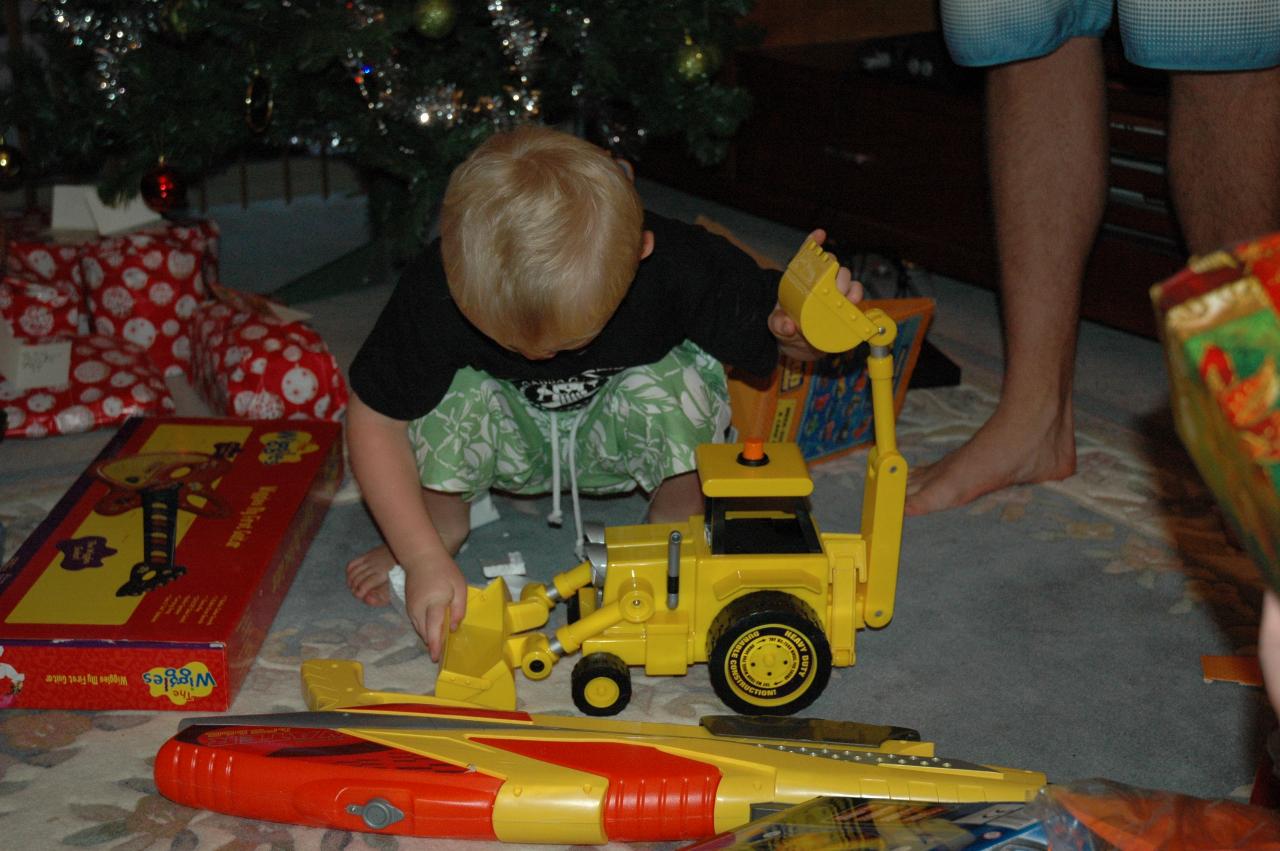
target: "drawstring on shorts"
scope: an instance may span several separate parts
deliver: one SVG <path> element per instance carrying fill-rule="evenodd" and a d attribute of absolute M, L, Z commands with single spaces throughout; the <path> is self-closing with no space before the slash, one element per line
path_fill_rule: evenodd
<path fill-rule="evenodd" d="M 585 405 L 574 417 L 570 427 L 568 452 L 569 480 L 575 532 L 575 553 L 579 559 L 584 557 L 583 530 L 576 464 L 576 434 L 586 412 Z M 563 522 L 563 513 L 561 507 L 561 467 L 558 428 L 558 416 L 556 411 L 549 411 L 552 465 L 552 510 L 546 517 L 548 524 L 559 527 Z"/>

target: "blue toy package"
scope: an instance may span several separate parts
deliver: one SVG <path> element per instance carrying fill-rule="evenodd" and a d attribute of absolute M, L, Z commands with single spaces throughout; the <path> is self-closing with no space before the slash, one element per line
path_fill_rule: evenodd
<path fill-rule="evenodd" d="M 867 347 L 861 345 L 851 351 L 825 356 L 813 362 L 800 362 L 782 356 L 772 376 L 766 381 L 731 372 L 729 384 L 733 424 L 739 435 L 761 437 L 770 442 L 796 442 L 807 462 L 816 463 L 843 455 L 874 442 L 874 425 L 869 380 L 866 369 Z M 897 325 L 897 334 L 891 346 L 894 362 L 893 389 L 895 417 L 900 412 L 933 314 L 934 304 L 930 298 L 909 298 L 862 302 L 861 308 L 883 310 Z"/>
<path fill-rule="evenodd" d="M 1027 802 L 948 804 L 914 803 L 862 798 L 821 797 L 766 815 L 738 829 L 686 847 L 685 851 L 769 851 L 802 848 L 806 851 L 841 851 L 845 849 L 890 848 L 896 851 L 928 851 L 963 848 L 967 851 L 1045 851 L 1048 847 L 1044 830 Z"/>

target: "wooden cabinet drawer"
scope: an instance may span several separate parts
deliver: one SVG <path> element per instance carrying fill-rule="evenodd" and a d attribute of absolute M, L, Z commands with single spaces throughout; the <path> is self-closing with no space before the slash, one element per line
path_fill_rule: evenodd
<path fill-rule="evenodd" d="M 867 72 L 859 63 L 868 45 L 828 44 L 746 51 L 735 56 L 736 82 L 753 94 L 754 113 L 735 140 L 729 163 L 708 179 L 684 169 L 673 184 L 796 228 L 824 227 L 847 247 L 896 254 L 937 272 L 984 286 L 996 286 L 997 276 L 986 171 L 981 73 L 951 67 L 929 80 L 909 79 L 902 73 Z M 1164 173 L 1165 141 L 1163 75 L 1130 77 L 1117 65 L 1108 83 L 1111 161 L 1108 202 L 1102 228 L 1086 274 L 1083 316 L 1131 331 L 1150 335 L 1154 328 L 1147 297 L 1148 286 L 1180 267 L 1179 238 Z M 942 65 L 938 34 L 904 37 L 882 53 L 900 58 L 924 51 Z"/>

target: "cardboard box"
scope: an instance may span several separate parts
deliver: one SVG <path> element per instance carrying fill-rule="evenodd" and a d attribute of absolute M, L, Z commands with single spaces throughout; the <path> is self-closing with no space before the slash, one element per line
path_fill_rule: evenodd
<path fill-rule="evenodd" d="M 179 418 L 137 418 L 129 420 L 0 572 L 0 707 L 33 707 L 217 711 L 229 708 L 342 478 L 341 426 L 333 422 Z"/>
<path fill-rule="evenodd" d="M 792 441 L 798 443 L 806 460 L 812 463 L 834 458 L 874 441 L 870 386 L 866 371 L 867 346 L 862 345 L 847 353 L 825 357 L 813 363 L 802 363 L 783 358 L 768 382 L 757 382 L 739 375 L 730 374 L 729 391 L 733 414 L 732 423 L 740 435 L 762 437 L 767 441 Z M 934 301 L 926 298 L 869 300 L 860 305 L 865 309 L 877 307 L 885 311 L 899 326 L 893 346 L 895 416 L 899 413 L 933 313 Z"/>
<path fill-rule="evenodd" d="M 1151 293 L 1170 376 L 1174 419 L 1178 434 L 1244 546 L 1274 588 L 1280 590 L 1280 350 L 1280 237 L 1279 233 L 1192 261 L 1186 269 L 1152 288 Z"/>

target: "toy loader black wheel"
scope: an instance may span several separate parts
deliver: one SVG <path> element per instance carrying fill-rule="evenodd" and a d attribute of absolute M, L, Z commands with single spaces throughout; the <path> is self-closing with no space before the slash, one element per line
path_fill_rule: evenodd
<path fill-rule="evenodd" d="M 611 653 L 598 652 L 589 654 L 579 660 L 572 671 L 571 682 L 572 697 L 576 706 L 585 714 L 593 716 L 610 716 L 621 712 L 629 702 L 632 694 L 630 671 L 622 659 Z"/>
<path fill-rule="evenodd" d="M 794 596 L 777 591 L 763 591 L 749 594 L 734 601 L 719 612 L 707 633 L 709 673 L 713 687 L 724 704 L 735 712 L 746 715 L 789 715 L 810 705 L 824 690 L 831 674 L 831 653 L 829 644 L 812 609 Z"/>

